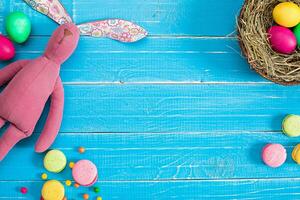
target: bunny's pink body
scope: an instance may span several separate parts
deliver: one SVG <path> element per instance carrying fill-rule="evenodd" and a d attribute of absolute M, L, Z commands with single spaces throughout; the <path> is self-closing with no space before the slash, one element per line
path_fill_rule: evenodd
<path fill-rule="evenodd" d="M 76 48 L 79 38 L 79 30 L 74 24 L 70 23 L 60 26 L 54 33 L 50 40 L 44 55 L 34 60 L 29 60 L 17 61 L 0 70 L 0 86 L 8 82 L 7 86 L 0 94 L 0 128 L 8 121 L 10 125 L 0 140 L 0 162 L 15 144 L 22 139 L 29 137 L 32 133 L 49 97 L 51 96 L 51 102 L 48 117 L 45 126 L 37 143 L 35 149 L 38 152 L 42 152 L 48 149 L 53 142 L 59 130 L 62 118 L 64 99 L 63 86 L 59 76 L 60 66 L 66 59 L 68 59 Z"/>

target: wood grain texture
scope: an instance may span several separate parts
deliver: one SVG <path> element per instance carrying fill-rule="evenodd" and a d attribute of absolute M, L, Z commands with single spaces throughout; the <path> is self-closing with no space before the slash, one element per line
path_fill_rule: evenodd
<path fill-rule="evenodd" d="M 105 199 L 110 199 L 114 200 L 119 199 L 130 200 L 134 199 L 141 200 L 150 200 L 173 199 L 179 200 L 183 199 L 187 200 L 204 199 L 212 199 L 216 200 L 231 199 L 255 200 L 270 199 L 285 199 L 290 200 L 299 199 L 299 179 L 246 179 L 244 180 L 221 180 L 217 181 L 209 180 L 201 180 L 169 181 L 146 181 L 111 181 L 109 182 L 103 181 L 98 184 L 101 188 L 100 195 Z M 38 192 L 41 188 L 42 182 L 36 182 L 30 181 L 28 182 L 0 182 L 0 186 L 2 190 L 0 190 L 1 199 L 27 199 L 25 200 L 39 199 Z M 67 187 L 66 190 L 68 195 L 68 199 L 82 199 L 82 195 L 84 192 L 88 192 L 92 199 L 96 199 L 96 195 L 92 193 L 90 189 L 84 188 L 80 188 L 81 192 L 73 188 Z M 17 184 L 33 189 L 26 195 L 22 195 L 16 191 L 18 190 Z"/>
<path fill-rule="evenodd" d="M 231 132 L 227 133 L 221 132 L 205 132 L 201 133 L 151 133 L 153 134 L 139 133 L 61 133 L 55 143 L 53 147 L 64 151 L 69 161 L 76 161 L 82 158 L 86 157 L 92 160 L 99 168 L 100 181 L 127 181 L 131 180 L 146 181 L 191 180 L 200 180 L 246 179 L 296 178 L 300 176 L 299 166 L 292 161 L 290 157 L 283 167 L 276 169 L 267 168 L 261 161 L 260 153 L 264 145 L 269 142 L 276 143 L 281 143 L 286 147 L 289 155 L 297 143 L 297 139 L 290 139 L 279 133 L 267 133 L 247 132 L 241 133 Z M 3 162 L 0 166 L 0 176 L 4 181 L 40 180 L 40 175 L 43 171 L 43 158 L 44 154 L 37 154 L 33 152 L 33 144 L 36 140 L 39 134 L 35 134 L 35 136 L 19 144 Z M 58 179 L 63 181 L 70 178 L 70 169 L 67 168 L 62 174 L 49 174 L 49 177 Z M 87 149 L 85 155 L 80 155 L 75 149 L 80 146 L 84 146 Z M 22 169 L 26 169 L 29 173 L 23 173 Z M 10 171 L 16 172 L 7 176 Z M 16 165 L 19 161 L 22 165 Z M 31 161 L 35 161 L 34 165 Z"/>
<path fill-rule="evenodd" d="M 66 95 L 64 118 L 61 129 L 62 132 L 128 132 L 132 133 L 141 132 L 153 133 L 180 132 L 225 131 L 279 131 L 281 128 L 281 122 L 285 115 L 289 113 L 300 113 L 300 109 L 298 105 L 300 100 L 299 93 L 300 87 L 285 87 L 272 84 L 268 85 L 262 84 L 175 84 L 123 84 L 81 85 L 65 85 L 65 97 Z M 37 131 L 41 130 L 42 123 L 38 126 Z"/>
<path fill-rule="evenodd" d="M 235 21 L 243 1 L 239 0 L 153 0 L 108 0 L 61 0 L 77 24 L 93 20 L 119 17 L 137 22 L 149 31 L 150 37 L 136 44 L 124 44 L 109 40 L 82 37 L 76 53 L 62 66 L 61 75 L 64 83 L 66 100 L 64 118 L 60 134 L 53 147 L 63 150 L 71 162 L 84 158 L 93 160 L 99 168 L 100 185 L 103 199 L 169 199 L 271 199 L 300 199 L 299 186 L 300 169 L 290 158 L 291 150 L 300 140 L 287 138 L 281 132 L 281 122 L 285 115 L 291 113 L 299 114 L 300 87 L 283 87 L 266 81 L 250 70 L 248 65 L 241 55 L 235 34 Z M 39 199 L 42 182 L 39 175 L 44 171 L 42 164 L 44 154 L 34 154 L 33 147 L 43 126 L 47 111 L 46 109 L 36 129 L 34 136 L 18 144 L 4 161 L 0 163 L 0 199 Z M 5 16 L 12 11 L 21 10 L 30 17 L 33 25 L 32 35 L 26 45 L 17 45 L 17 59 L 34 58 L 42 54 L 51 34 L 58 25 L 30 8 L 21 0 L 0 0 L 0 24 L 4 23 Z M 282 168 L 274 169 L 266 167 L 260 160 L 261 149 L 267 143 L 282 143 L 288 150 L 288 160 Z M 66 187 L 68 200 L 81 198 L 82 193 L 88 192 L 95 198 L 90 189 L 86 188 L 77 189 Z M 72 177 L 68 167 L 62 174 L 49 174 L 49 178 L 63 181 Z M 87 152 L 80 156 L 75 149 L 79 146 L 86 146 Z M 21 186 L 27 186 L 30 192 L 26 195 L 21 195 L 18 191 Z M 1 62 L 0 68 L 4 67 L 9 62 Z M 5 32 L 2 25 L 0 31 Z"/>
<path fill-rule="evenodd" d="M 196 35 L 223 36 L 232 34 L 235 30 L 235 20 L 243 1 L 241 0 L 233 0 L 221 1 L 216 4 L 214 0 L 198 1 L 200 0 L 142 0 L 144 1 L 128 0 L 124 1 L 118 0 L 112 0 L 108 1 L 104 0 L 61 0 L 76 23 L 80 23 L 110 18 L 121 18 L 133 21 L 140 24 L 148 30 L 151 35 Z M 28 7 L 23 1 L 17 0 L 4 0 L 0 9 L 0 20 L 3 21 L 3 17 L 9 12 L 16 10 L 22 11 L 28 14 L 32 20 L 34 26 L 33 35 L 49 35 L 56 27 L 55 23 Z M 4 30 L 2 26 L 0 30 Z"/>
<path fill-rule="evenodd" d="M 244 58 L 240 55 L 238 43 L 235 38 L 194 38 L 150 37 L 138 43 L 132 44 L 124 44 L 105 39 L 97 39 L 86 37 L 82 37 L 76 52 L 62 67 L 61 74 L 64 82 L 86 82 L 125 83 L 129 82 L 142 83 L 191 83 L 214 82 L 253 82 L 266 83 L 267 81 L 249 69 L 249 67 Z M 17 46 L 17 59 L 23 59 L 34 58 L 42 54 L 49 38 L 47 37 L 32 37 L 26 46 Z M 1 62 L 0 67 L 6 64 Z"/>

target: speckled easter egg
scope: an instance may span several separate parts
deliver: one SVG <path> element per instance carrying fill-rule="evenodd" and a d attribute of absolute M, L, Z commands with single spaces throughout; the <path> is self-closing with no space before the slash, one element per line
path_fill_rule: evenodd
<path fill-rule="evenodd" d="M 294 52 L 297 46 L 297 41 L 295 36 L 293 32 L 289 29 L 284 27 L 278 26 L 272 26 L 268 31 L 269 37 L 269 41 L 272 47 L 272 49 L 279 53 L 286 54 L 290 54 Z"/>
<path fill-rule="evenodd" d="M 5 26 L 7 33 L 10 39 L 17 43 L 24 43 L 28 38 L 31 32 L 31 23 L 29 19 L 24 13 L 20 12 L 12 12 L 6 17 Z"/>
<path fill-rule="evenodd" d="M 296 4 L 292 2 L 282 2 L 284 3 L 280 3 L 274 8 L 273 13 L 273 18 L 276 23 L 282 26 L 290 28 L 296 26 L 300 21 L 300 7 Z"/>
<path fill-rule="evenodd" d="M 13 43 L 6 37 L 0 34 L 0 60 L 5 61 L 3 60 L 8 60 L 12 59 L 15 55 L 15 49 Z"/>

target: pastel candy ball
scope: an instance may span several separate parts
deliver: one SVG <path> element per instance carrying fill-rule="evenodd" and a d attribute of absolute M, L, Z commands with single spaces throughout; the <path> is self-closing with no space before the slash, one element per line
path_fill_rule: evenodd
<path fill-rule="evenodd" d="M 24 13 L 20 12 L 11 12 L 6 18 L 5 25 L 6 31 L 9 36 L 10 39 L 17 43 L 24 43 L 28 38 L 31 32 L 31 23 L 29 19 Z"/>
<path fill-rule="evenodd" d="M 273 50 L 279 53 L 286 54 L 290 54 L 294 52 L 297 46 L 297 40 L 295 36 L 292 31 L 287 28 L 279 26 L 272 26 L 268 31 L 269 37 L 269 41 Z"/>
<path fill-rule="evenodd" d="M 99 187 L 94 187 L 93 189 L 95 193 L 99 193 L 100 191 Z"/>
<path fill-rule="evenodd" d="M 70 168 L 72 169 L 74 167 L 75 163 L 74 162 L 70 162 L 69 165 Z"/>
<path fill-rule="evenodd" d="M 63 152 L 62 152 L 58 150 L 52 150 L 48 152 L 44 158 L 44 166 L 47 170 L 51 172 L 58 173 L 62 171 L 66 166 L 67 162 L 67 160 Z"/>
<path fill-rule="evenodd" d="M 296 115 L 287 115 L 283 121 L 282 125 L 282 129 L 285 135 L 289 136 L 290 137 L 296 137 L 300 136 L 300 116 Z"/>
<path fill-rule="evenodd" d="M 42 194 L 42 198 L 45 200 L 62 200 L 64 198 L 65 192 L 64 186 L 58 181 L 54 180 L 50 180 L 50 181 L 45 182 L 45 184 L 44 184 L 41 192 Z"/>
<path fill-rule="evenodd" d="M 67 186 L 71 186 L 72 182 L 71 180 L 66 180 L 65 183 Z"/>
<path fill-rule="evenodd" d="M 87 160 L 79 160 L 74 166 L 72 170 L 72 174 L 74 181 L 80 185 L 85 186 L 91 186 L 97 181 L 98 177 L 97 167 L 91 161 Z"/>
<path fill-rule="evenodd" d="M 4 61 L 12 59 L 15 55 L 15 49 L 13 43 L 6 37 L 0 34 L 0 60 Z"/>
<path fill-rule="evenodd" d="M 300 144 L 296 145 L 292 152 L 292 159 L 298 164 L 300 164 L 300 150 L 299 152 L 300 148 Z"/>
<path fill-rule="evenodd" d="M 28 191 L 29 190 L 25 187 L 22 187 L 20 190 L 20 191 L 22 194 L 26 194 Z"/>
<path fill-rule="evenodd" d="M 282 145 L 278 144 L 269 144 L 265 146 L 262 151 L 262 159 L 266 165 L 267 165 L 274 168 L 280 167 L 286 160 L 287 156 L 286 150 Z"/>
<path fill-rule="evenodd" d="M 84 153 L 85 152 L 85 148 L 83 147 L 79 147 L 78 150 L 79 153 Z"/>
<path fill-rule="evenodd" d="M 83 199 L 87 200 L 88 198 L 89 200 L 89 195 L 87 194 L 83 194 Z"/>
<path fill-rule="evenodd" d="M 273 18 L 276 23 L 282 26 L 290 28 L 296 26 L 300 21 L 300 9 L 298 5 L 292 2 L 282 2 L 284 3 L 280 3 L 274 8 L 273 13 Z"/>
<path fill-rule="evenodd" d="M 46 173 L 43 173 L 41 176 L 42 180 L 47 180 L 48 176 Z"/>

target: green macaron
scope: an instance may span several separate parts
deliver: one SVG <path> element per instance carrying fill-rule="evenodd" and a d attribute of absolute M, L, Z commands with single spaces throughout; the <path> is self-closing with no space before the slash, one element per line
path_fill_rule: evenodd
<path fill-rule="evenodd" d="M 62 152 L 58 150 L 50 150 L 46 155 L 44 158 L 44 167 L 49 171 L 54 173 L 58 173 L 62 171 L 66 166 L 67 161 L 66 157 L 63 152 Z"/>
<path fill-rule="evenodd" d="M 282 129 L 285 135 L 289 136 L 290 137 L 296 137 L 300 136 L 300 116 L 291 114 L 286 116 L 282 123 Z"/>

